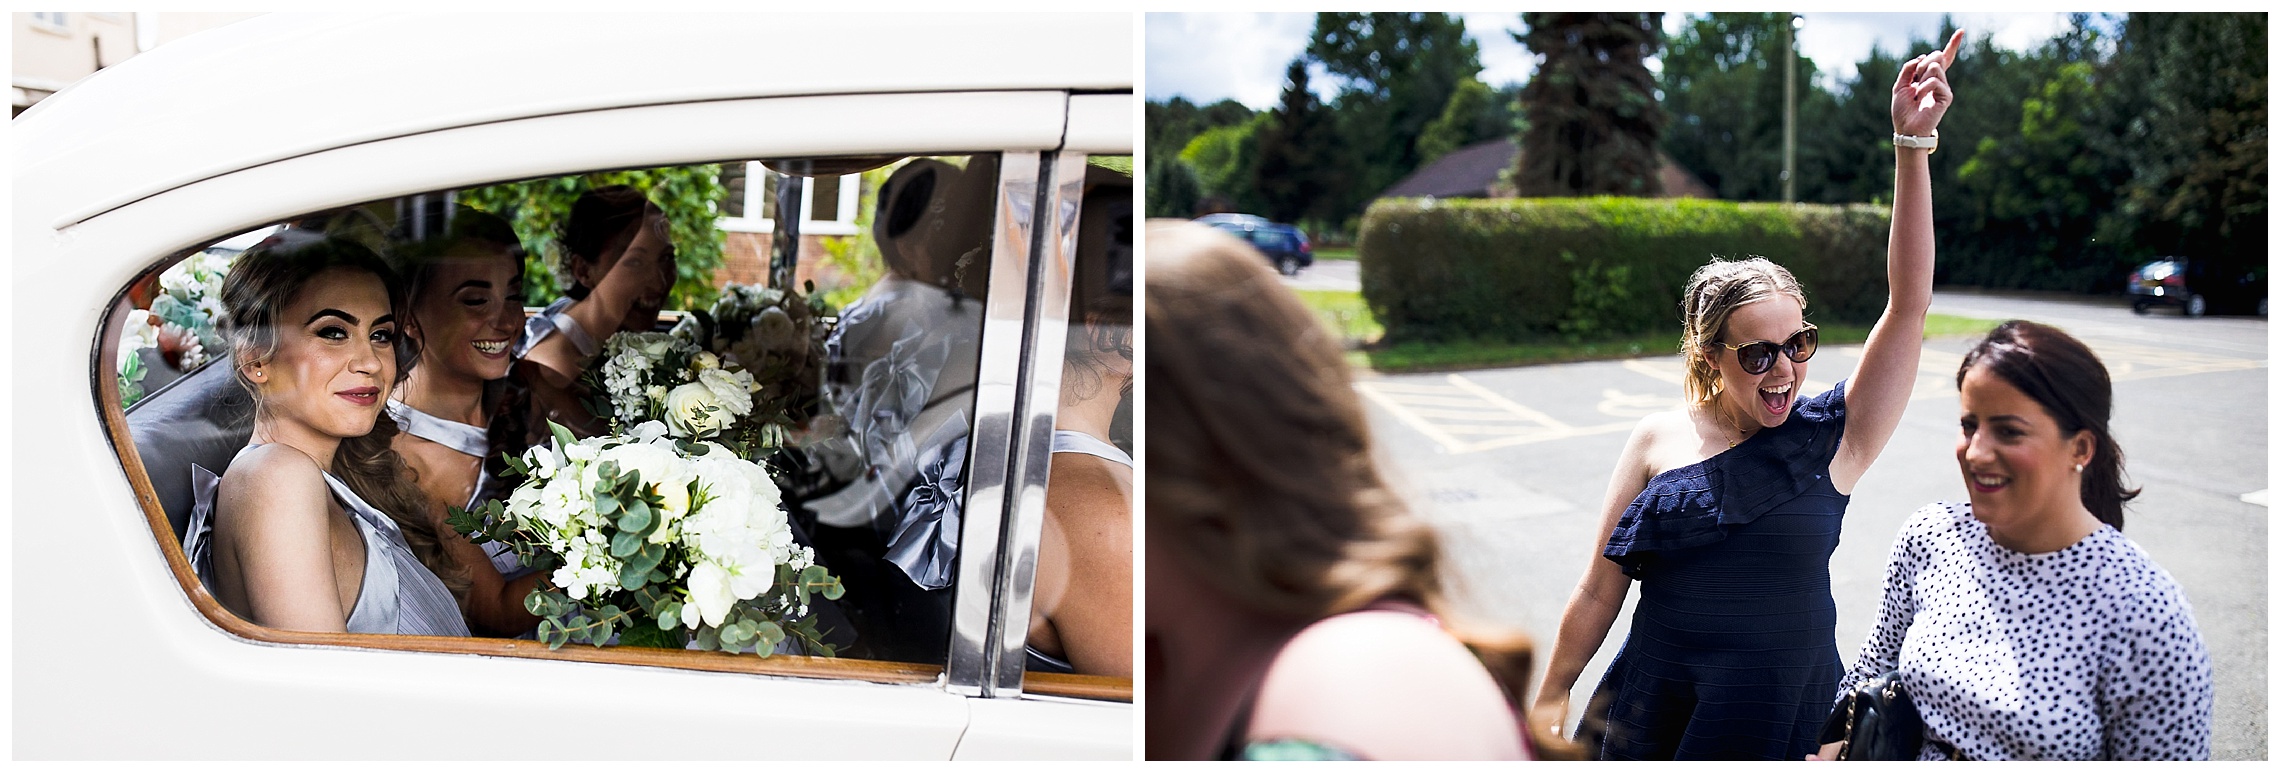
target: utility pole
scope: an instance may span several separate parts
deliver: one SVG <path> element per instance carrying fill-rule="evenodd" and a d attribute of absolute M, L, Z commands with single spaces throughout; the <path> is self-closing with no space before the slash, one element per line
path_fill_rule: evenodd
<path fill-rule="evenodd" d="M 1801 15 L 1792 14 L 1789 25 L 1784 29 L 1784 60 L 1785 82 L 1783 166 L 1782 176 L 1783 203 L 1795 204 L 1795 124 L 1796 102 L 1795 68 L 1797 58 L 1795 35 L 1803 26 L 1804 20 Z"/>

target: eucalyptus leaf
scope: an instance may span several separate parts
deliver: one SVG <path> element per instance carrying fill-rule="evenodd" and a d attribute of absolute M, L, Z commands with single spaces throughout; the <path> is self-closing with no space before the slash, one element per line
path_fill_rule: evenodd
<path fill-rule="evenodd" d="M 680 627 L 680 621 L 678 615 L 678 605 L 669 605 L 655 613 L 658 625 L 662 628 L 669 629 Z"/>
<path fill-rule="evenodd" d="M 548 424 L 554 438 L 558 444 L 556 450 L 559 451 L 575 444 L 576 440 L 572 433 L 565 427 L 549 419 Z"/>
<path fill-rule="evenodd" d="M 643 543 L 641 535 L 628 531 L 621 530 L 612 537 L 610 545 L 610 555 L 622 559 L 632 555 L 642 547 Z"/>
<path fill-rule="evenodd" d="M 637 538 L 644 537 L 651 527 L 656 524 L 651 509 L 637 501 L 635 507 L 626 508 L 625 514 L 617 519 L 617 524 L 621 536 L 631 535 Z"/>

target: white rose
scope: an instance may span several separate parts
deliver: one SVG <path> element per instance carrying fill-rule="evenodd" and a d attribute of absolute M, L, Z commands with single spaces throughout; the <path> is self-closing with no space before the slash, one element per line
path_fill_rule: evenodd
<path fill-rule="evenodd" d="M 713 564 L 700 562 L 693 566 L 689 575 L 690 606 L 694 607 L 705 624 L 717 627 L 723 623 L 727 614 L 737 600 L 726 572 Z"/>
<path fill-rule="evenodd" d="M 690 437 L 702 437 L 724 430 L 733 418 L 712 390 L 702 384 L 685 384 L 670 391 L 665 401 L 665 421 L 678 434 Z"/>
<path fill-rule="evenodd" d="M 711 352 L 699 352 L 692 360 L 692 368 L 700 373 L 720 367 L 720 359 Z"/>
<path fill-rule="evenodd" d="M 669 431 L 663 422 L 656 420 L 649 420 L 634 426 L 630 431 L 631 436 L 643 442 L 650 442 L 666 436 Z M 658 399 L 662 402 L 664 397 L 660 395 Z"/>
<path fill-rule="evenodd" d="M 751 395 L 755 381 L 749 372 L 738 370 L 714 369 L 700 372 L 698 381 L 710 390 L 723 407 L 733 416 L 740 417 L 748 415 L 754 406 Z"/>
<path fill-rule="evenodd" d="M 668 335 L 649 333 L 639 335 L 630 343 L 643 354 L 652 359 L 661 359 L 673 349 L 675 341 Z"/>
<path fill-rule="evenodd" d="M 668 390 L 661 385 L 651 385 L 646 392 L 646 396 L 651 400 L 661 403 L 665 400 Z"/>

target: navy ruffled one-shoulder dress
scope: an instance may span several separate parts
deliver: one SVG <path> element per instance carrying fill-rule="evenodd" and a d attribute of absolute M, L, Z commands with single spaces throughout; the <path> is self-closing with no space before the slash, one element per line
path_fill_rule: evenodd
<path fill-rule="evenodd" d="M 1818 749 L 1817 736 L 1843 668 L 1833 634 L 1836 620 L 1828 567 L 1849 497 L 1835 490 L 1828 469 L 1844 429 L 1843 383 L 1795 405 L 1791 418 L 1712 458 L 1656 476 L 1624 512 L 1603 552 L 1641 585 L 1628 639 L 1595 694 L 1592 711 L 1606 710 L 1603 759 L 1799 759 Z"/>

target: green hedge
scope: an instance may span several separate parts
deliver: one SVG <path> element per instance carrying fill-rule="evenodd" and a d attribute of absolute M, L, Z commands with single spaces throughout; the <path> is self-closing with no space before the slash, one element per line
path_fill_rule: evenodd
<path fill-rule="evenodd" d="M 1885 247 L 1889 230 L 1889 211 L 1873 206 L 1748 204 L 1692 199 L 1599 198 L 1579 199 L 1393 199 L 1374 202 L 1363 218 L 1358 248 L 1363 296 L 1391 341 L 1582 339 L 1680 328 L 1678 300 L 1689 274 L 1713 257 L 1763 256 L 1789 267 L 1807 291 L 1809 319 L 1859 323 L 1874 322 L 1886 302 Z"/>

